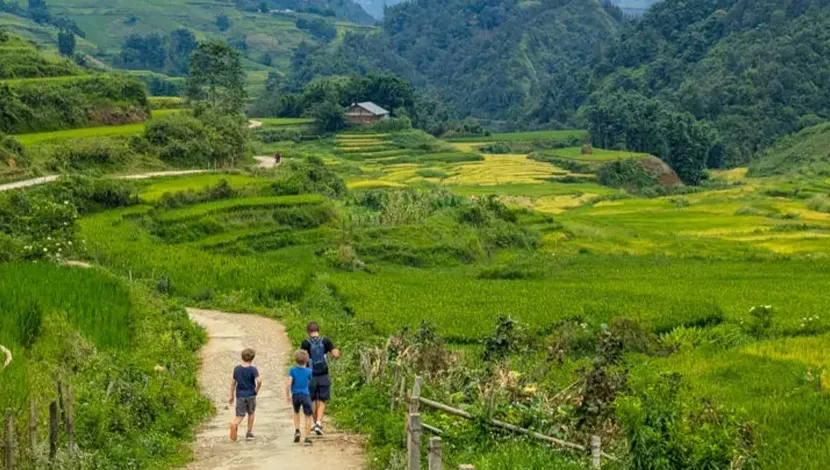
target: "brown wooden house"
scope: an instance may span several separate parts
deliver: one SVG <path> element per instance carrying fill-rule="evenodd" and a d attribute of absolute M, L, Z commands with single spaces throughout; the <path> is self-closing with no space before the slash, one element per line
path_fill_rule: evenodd
<path fill-rule="evenodd" d="M 346 121 L 353 125 L 371 124 L 383 119 L 388 119 L 390 112 L 371 102 L 362 102 L 353 104 L 345 110 Z"/>

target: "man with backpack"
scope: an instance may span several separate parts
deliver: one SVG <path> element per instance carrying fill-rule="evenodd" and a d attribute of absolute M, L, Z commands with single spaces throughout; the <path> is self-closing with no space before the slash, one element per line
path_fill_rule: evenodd
<path fill-rule="evenodd" d="M 331 384 L 327 358 L 329 353 L 335 359 L 340 358 L 340 351 L 335 348 L 331 340 L 320 335 L 319 326 L 316 322 L 310 322 L 307 327 L 308 338 L 303 341 L 301 348 L 309 353 L 312 376 L 310 387 L 310 393 L 313 404 L 313 415 L 315 420 L 312 431 L 319 436 L 323 436 L 323 421 L 326 405 L 331 395 Z"/>

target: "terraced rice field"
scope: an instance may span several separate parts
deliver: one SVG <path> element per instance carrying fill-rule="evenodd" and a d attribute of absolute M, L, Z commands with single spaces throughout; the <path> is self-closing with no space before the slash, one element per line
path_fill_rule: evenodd
<path fill-rule="evenodd" d="M 256 197 L 206 203 L 166 212 L 146 206 L 86 216 L 80 223 L 93 255 L 120 273 L 130 269 L 137 278 L 153 283 L 158 278 L 170 280 L 173 294 L 222 306 L 250 302 L 287 315 L 340 308 L 349 315 L 331 317 L 385 335 L 417 327 L 421 320 L 431 321 L 452 347 L 475 349 L 492 333 L 497 317 L 507 315 L 522 322 L 534 338 L 547 339 L 561 321 L 578 321 L 593 333 L 621 318 L 632 321 L 660 339 L 677 338 L 677 349 L 663 354 L 632 353 L 626 356 L 632 390 L 664 371 L 682 373 L 690 395 L 715 402 L 752 421 L 762 468 L 802 468 L 799 464 L 830 459 L 830 436 L 814 431 L 830 427 L 830 362 L 825 358 L 830 327 L 826 317 L 826 286 L 830 281 L 830 214 L 808 208 L 808 197 L 830 193 L 830 182 L 819 180 L 757 179 L 737 170 L 713 175 L 737 185 L 705 188 L 696 193 L 650 198 L 629 195 L 522 155 L 486 155 L 482 161 L 446 161 L 449 154 L 409 152 L 401 156 L 348 159 L 347 154 L 381 155 L 394 139 L 389 135 L 343 135 L 324 143 L 326 159 L 344 171 L 351 189 L 441 186 L 463 196 L 497 194 L 505 204 L 538 210 L 519 214 L 521 222 L 539 231 L 539 242 L 530 249 L 511 248 L 441 262 L 445 253 L 466 253 L 467 242 L 481 236 L 473 227 L 459 225 L 457 212 L 398 224 L 356 225 L 347 229 L 330 211 L 349 211 L 349 204 L 310 198 Z M 202 188 L 216 183 L 216 175 L 199 175 L 176 181 L 157 181 L 144 188 L 145 201 L 157 200 L 165 191 Z M 330 248 L 348 239 L 370 267 L 351 271 L 329 263 Z M 747 333 L 751 306 L 774 305 L 775 315 L 770 335 L 760 337 Z M 496 278 L 484 275 L 519 260 L 538 270 L 534 276 Z M 232 174 L 234 187 L 260 184 L 256 178 Z M 319 288 L 334 295 L 307 303 L 304 295 Z M 418 263 L 423 252 L 436 253 L 436 263 Z M 554 370 L 568 377 L 559 386 L 573 382 L 572 370 Z M 600 162 L 608 154 L 595 153 Z"/>
<path fill-rule="evenodd" d="M 142 134 L 145 128 L 145 123 L 132 124 L 113 126 L 103 126 L 48 132 L 15 135 L 15 138 L 22 144 L 26 146 L 47 142 L 74 139 L 81 139 L 101 137 L 126 137 Z M 184 109 L 161 109 L 152 111 L 153 118 L 157 118 L 188 111 Z"/>
<path fill-rule="evenodd" d="M 514 184 L 534 183 L 541 184 L 550 179 L 560 178 L 570 175 L 568 171 L 549 164 L 528 159 L 526 155 L 511 155 L 486 155 L 483 162 L 473 162 L 461 164 L 453 167 L 455 175 L 446 179 L 446 184 L 471 185 L 498 185 L 507 183 Z"/>
<path fill-rule="evenodd" d="M 496 142 L 500 141 L 505 142 L 538 141 L 563 141 L 576 138 L 582 139 L 587 137 L 587 132 L 582 130 L 545 130 L 541 131 L 524 132 L 506 133 L 495 133 L 485 136 L 480 136 L 457 138 L 451 138 L 450 141 L 455 142 Z"/>
<path fill-rule="evenodd" d="M 583 155 L 581 147 L 570 147 L 568 148 L 546 151 L 545 154 L 559 158 L 574 160 L 602 162 L 635 158 L 645 158 L 649 154 L 624 151 L 610 150 L 596 148 L 592 149 L 592 153 Z"/>
<path fill-rule="evenodd" d="M 166 178 L 153 181 L 145 186 L 141 194 L 141 199 L 149 204 L 157 202 L 167 193 L 173 193 L 182 192 L 190 190 L 195 191 L 200 191 L 206 188 L 217 185 L 222 180 L 226 181 L 233 187 L 242 190 L 249 188 L 260 188 L 272 183 L 269 180 L 256 178 L 243 174 L 220 174 L 210 173 L 208 174 L 200 174 L 183 177 Z"/>

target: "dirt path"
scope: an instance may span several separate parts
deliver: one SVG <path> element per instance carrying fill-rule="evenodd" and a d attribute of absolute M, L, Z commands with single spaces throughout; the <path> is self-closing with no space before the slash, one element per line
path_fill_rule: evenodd
<path fill-rule="evenodd" d="M 55 175 L 51 175 L 53 176 L 48 176 L 10 183 L 0 185 L 0 192 L 23 188 L 45 184 L 53 182 L 57 180 L 59 176 Z"/>
<path fill-rule="evenodd" d="M 164 171 L 125 175 L 111 176 L 112 179 L 127 180 L 138 180 L 169 176 L 179 176 L 211 172 L 213 170 L 173 170 L 171 171 Z M 2 192 L 51 183 L 57 180 L 61 175 L 51 175 L 42 177 L 0 185 L 0 192 Z"/>
<path fill-rule="evenodd" d="M 276 164 L 275 157 L 271 156 L 257 156 L 253 157 L 258 161 L 258 167 L 262 169 L 269 169 L 274 168 L 279 165 Z"/>
<path fill-rule="evenodd" d="M 248 127 L 249 129 L 253 129 L 257 128 L 262 127 L 263 123 L 261 121 L 253 120 L 249 120 L 248 123 Z"/>
<path fill-rule="evenodd" d="M 200 429 L 194 448 L 196 461 L 187 468 L 191 470 L 226 469 L 255 470 L 360 470 L 364 468 L 361 442 L 357 437 L 330 433 L 322 438 L 316 438 L 313 447 L 305 447 L 293 443 L 292 411 L 285 401 L 284 378 L 287 372 L 286 367 L 293 349 L 282 325 L 274 320 L 259 316 L 192 309 L 188 309 L 191 319 L 206 328 L 209 338 L 208 344 L 201 351 L 202 365 L 200 380 L 203 393 L 210 398 L 218 410 L 217 415 Z M 239 353 L 246 347 L 252 347 L 258 352 L 254 364 L 258 367 L 264 383 L 258 399 L 257 418 L 254 431 L 257 440 L 232 442 L 228 438 L 229 425 L 233 416 L 233 407 L 226 409 L 232 370 L 239 362 Z M 244 421 L 240 428 L 240 436 L 244 436 L 246 427 Z"/>

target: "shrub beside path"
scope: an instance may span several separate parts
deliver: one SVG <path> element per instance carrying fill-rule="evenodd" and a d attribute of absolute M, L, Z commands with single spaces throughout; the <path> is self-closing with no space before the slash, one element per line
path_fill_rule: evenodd
<path fill-rule="evenodd" d="M 311 469 L 330 470 L 362 470 L 364 466 L 363 446 L 360 437 L 328 432 L 325 437 L 315 439 L 312 448 L 293 443 L 292 411 L 285 399 L 285 376 L 294 349 L 287 336 L 284 327 L 275 320 L 255 315 L 227 313 L 207 310 L 188 309 L 191 318 L 206 329 L 209 339 L 201 351 L 202 365 L 200 380 L 203 393 L 212 401 L 217 410 L 216 416 L 206 423 L 199 432 L 194 447 L 195 460 L 187 469 L 200 470 L 231 468 L 246 470 L 306 470 Z M 252 347 L 258 352 L 254 363 L 258 368 L 263 379 L 263 387 L 258 399 L 254 441 L 245 441 L 246 420 L 239 426 L 240 440 L 236 442 L 229 441 L 229 425 L 232 420 L 234 407 L 227 404 L 233 368 L 240 362 L 239 353 L 246 347 Z"/>

